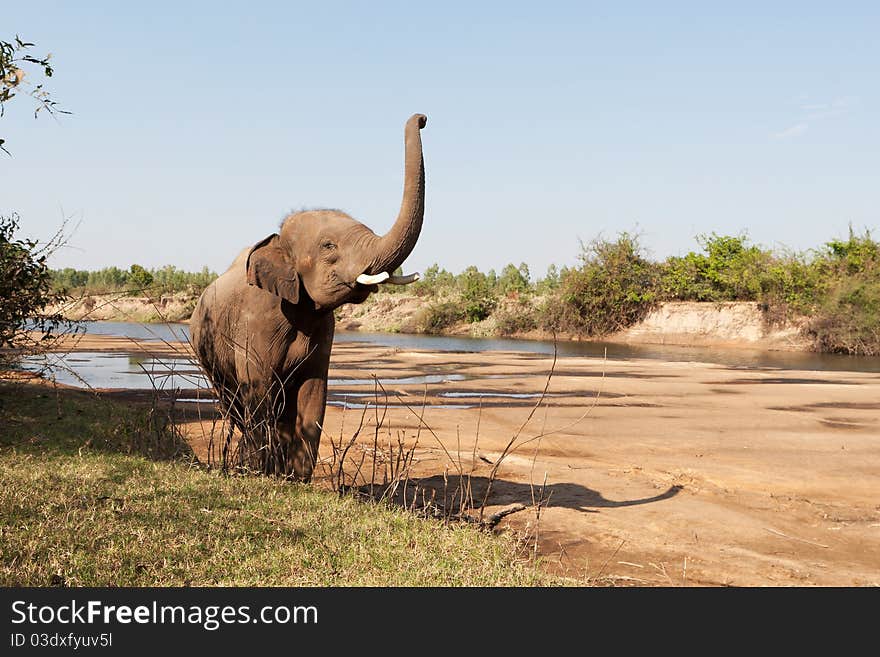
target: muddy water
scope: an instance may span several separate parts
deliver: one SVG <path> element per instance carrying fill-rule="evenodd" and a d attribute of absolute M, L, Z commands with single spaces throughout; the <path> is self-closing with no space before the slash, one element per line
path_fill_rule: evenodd
<path fill-rule="evenodd" d="M 737 368 L 770 368 L 808 370 L 880 372 L 880 358 L 801 352 L 773 351 L 731 348 L 689 347 L 670 345 L 639 345 L 600 341 L 590 342 L 560 342 L 555 345 L 559 356 L 577 356 L 614 359 L 653 359 L 674 362 L 699 362 L 714 363 Z M 489 351 L 511 351 L 544 354 L 553 354 L 554 344 L 548 341 L 379 333 L 352 331 L 337 331 L 335 342 L 361 342 L 404 349 L 418 349 L 430 351 L 476 352 Z M 85 327 L 88 334 L 127 337 L 144 340 L 187 341 L 189 335 L 187 323 L 145 324 L 118 322 L 86 322 Z"/>
<path fill-rule="evenodd" d="M 78 387 L 121 389 L 148 389 L 167 390 L 201 388 L 209 387 L 207 380 L 195 364 L 186 359 L 145 357 L 133 354 L 96 352 L 73 352 L 68 354 L 49 354 L 45 356 L 29 357 L 24 360 L 25 369 L 39 371 L 48 367 L 58 383 Z"/>
<path fill-rule="evenodd" d="M 880 358 L 874 358 L 818 353 L 773 351 L 731 348 L 691 347 L 668 345 L 638 345 L 601 341 L 589 342 L 560 342 L 555 345 L 558 356 L 576 356 L 614 360 L 651 359 L 672 362 L 699 362 L 720 364 L 730 367 L 749 369 L 775 368 L 795 370 L 880 372 Z M 335 342 L 363 342 L 400 348 L 434 351 L 480 352 L 485 351 L 511 351 L 541 354 L 553 354 L 554 344 L 548 341 L 393 334 L 339 331 L 335 337 Z"/>
<path fill-rule="evenodd" d="M 607 342 L 560 342 L 555 345 L 558 355 L 614 360 L 651 359 L 672 362 L 696 362 L 713 363 L 739 369 L 763 369 L 880 372 L 880 358 L 859 357 L 830 354 L 655 345 L 635 345 Z M 136 355 L 94 352 L 78 352 L 49 356 L 62 368 L 55 368 L 57 381 L 70 385 L 100 388 L 168 389 L 209 387 L 207 382 L 192 362 L 175 358 L 146 358 Z M 553 354 L 553 342 L 489 338 L 474 338 L 338 331 L 334 340 L 339 343 L 365 343 L 402 349 L 413 349 L 440 352 L 512 351 L 539 354 Z M 176 342 L 188 340 L 188 326 L 184 324 L 144 324 L 120 322 L 85 322 L 86 334 L 125 337 L 139 340 Z M 450 375 L 430 374 L 417 380 L 389 380 L 382 383 L 431 383 L 440 378 L 452 379 Z M 35 358 L 26 360 L 25 368 L 39 370 L 46 362 Z M 331 387 L 337 385 L 369 383 L 373 381 L 330 380 Z"/>

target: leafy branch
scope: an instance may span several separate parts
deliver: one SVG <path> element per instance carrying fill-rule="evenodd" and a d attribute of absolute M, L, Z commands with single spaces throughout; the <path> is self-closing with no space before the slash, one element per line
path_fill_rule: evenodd
<path fill-rule="evenodd" d="M 50 62 L 51 54 L 40 57 L 34 56 L 30 51 L 36 44 L 24 41 L 17 34 L 13 42 L 0 41 L 0 118 L 5 114 L 5 104 L 20 93 L 25 93 L 35 100 L 36 106 L 34 113 L 35 119 L 43 109 L 51 115 L 71 113 L 61 109 L 42 83 L 32 84 L 26 80 L 27 74 L 26 67 L 34 68 L 46 78 L 51 78 L 54 72 Z M 0 137 L 0 150 L 11 155 L 4 145 L 6 141 Z"/>

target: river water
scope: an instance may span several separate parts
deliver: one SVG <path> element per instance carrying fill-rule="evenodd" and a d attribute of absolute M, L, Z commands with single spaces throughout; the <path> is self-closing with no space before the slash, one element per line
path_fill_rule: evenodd
<path fill-rule="evenodd" d="M 880 358 L 811 353 L 662 345 L 634 345 L 610 342 L 558 342 L 555 347 L 559 356 L 571 356 L 614 360 L 647 359 L 677 362 L 704 362 L 745 369 L 781 369 L 831 371 L 880 372 Z M 71 385 L 110 388 L 205 388 L 207 383 L 195 364 L 185 359 L 165 358 L 146 358 L 140 355 L 96 352 L 77 352 L 64 355 L 49 355 L 61 368 L 55 368 L 55 376 L 59 382 Z M 335 343 L 361 342 L 405 349 L 457 352 L 508 351 L 548 354 L 554 353 L 554 343 L 542 341 L 337 331 Z M 121 322 L 84 322 L 86 334 L 128 337 L 141 340 L 188 341 L 188 326 L 184 324 L 144 324 Z M 29 369 L 39 369 L 46 361 L 30 358 L 24 365 Z"/>

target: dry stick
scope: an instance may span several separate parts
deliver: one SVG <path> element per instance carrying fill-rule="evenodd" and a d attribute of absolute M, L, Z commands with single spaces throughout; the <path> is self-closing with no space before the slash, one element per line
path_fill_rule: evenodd
<path fill-rule="evenodd" d="M 505 517 L 512 514 L 527 509 L 526 505 L 519 503 L 515 503 L 501 509 L 492 515 L 485 521 L 484 526 L 487 528 L 493 528 Z"/>
<path fill-rule="evenodd" d="M 451 462 L 456 465 L 459 472 L 461 474 L 460 468 L 440 438 L 428 424 L 424 422 L 423 417 L 414 411 L 412 407 L 405 402 L 399 395 L 395 394 L 395 396 L 401 404 L 416 416 L 419 420 L 419 426 L 428 430 L 438 443 L 449 460 Z M 423 414 L 424 412 L 424 403 L 423 405 Z"/>
<path fill-rule="evenodd" d="M 591 579 L 597 580 L 600 578 L 604 570 L 607 565 L 616 555 L 625 543 L 625 540 L 621 540 L 621 542 L 611 555 L 603 564 L 596 576 Z"/>
<path fill-rule="evenodd" d="M 533 550 L 533 561 L 537 563 L 537 556 L 539 541 L 539 527 L 541 511 L 548 501 L 550 496 L 544 497 L 547 484 L 547 472 L 545 472 L 540 495 L 536 504 L 534 497 L 534 490 L 532 486 L 532 503 L 535 508 L 535 518 Z M 531 473 L 530 471 L 530 482 L 531 480 Z"/>
<path fill-rule="evenodd" d="M 316 423 L 322 435 L 328 435 L 331 445 L 331 463 L 329 464 L 331 484 L 334 490 L 338 490 L 337 484 L 334 473 L 338 455 L 337 446 L 332 436 L 328 434 L 320 423 Z M 347 394 L 343 400 L 342 414 L 340 423 L 339 438 L 339 443 L 338 450 L 342 450 L 343 433 L 347 407 Z"/>
<path fill-rule="evenodd" d="M 804 543 L 818 547 L 826 549 L 830 549 L 830 546 L 822 544 L 808 540 L 796 537 L 785 534 L 777 530 L 768 527 L 764 528 L 769 532 L 784 538 Z"/>
<path fill-rule="evenodd" d="M 544 431 L 529 439 L 523 441 L 516 447 L 520 447 L 529 443 L 568 429 L 578 424 L 592 412 L 598 403 L 604 383 L 605 375 L 604 358 L 603 360 L 603 369 L 599 387 L 591 405 L 575 420 L 567 424 L 548 431 Z M 605 353 L 607 358 L 607 347 Z M 571 468 L 574 469 L 581 469 L 579 468 Z"/>
<path fill-rule="evenodd" d="M 415 453 L 419 443 L 420 431 L 420 427 L 417 431 L 413 445 L 409 453 L 408 463 L 405 458 L 404 463 L 403 498 L 404 506 L 406 502 L 406 494 L 410 478 L 410 469 L 415 457 Z"/>
<path fill-rule="evenodd" d="M 369 494 L 371 498 L 373 498 L 374 492 L 374 487 L 376 463 L 378 445 L 379 419 L 378 379 L 374 376 L 374 388 L 375 410 L 375 428 L 373 444 L 372 473 L 371 474 L 369 488 Z M 387 408 L 387 401 L 386 403 L 386 410 Z"/>
<path fill-rule="evenodd" d="M 395 453 L 393 442 L 393 420 L 389 417 L 386 427 L 388 438 L 388 453 L 383 455 L 383 488 L 383 498 L 385 494 L 389 480 L 388 470 L 393 467 L 395 458 L 399 458 L 400 451 L 396 455 Z M 385 405 L 386 409 L 383 415 L 383 425 L 384 423 L 384 418 L 387 413 L 388 401 L 386 396 Z M 398 443 L 399 442 L 399 431 L 398 433 Z"/>
<path fill-rule="evenodd" d="M 557 347 L 554 341 L 553 361 L 544 388 L 537 402 L 530 411 L 525 420 L 516 431 L 499 457 L 496 461 L 489 475 L 486 488 L 481 505 L 479 519 L 482 523 L 484 511 L 490 495 L 494 481 L 501 464 L 512 449 L 517 439 L 533 416 L 544 400 L 550 384 L 557 360 Z"/>
<path fill-rule="evenodd" d="M 374 488 L 376 464 L 376 460 L 378 457 L 378 437 L 381 427 L 384 425 L 388 410 L 388 397 L 386 392 L 383 406 L 382 417 L 379 417 L 379 405 L 378 394 L 379 380 L 377 376 L 373 373 L 374 385 L 374 396 L 376 405 L 374 438 L 373 445 L 372 471 L 370 482 L 370 496 L 373 497 L 374 493 Z"/>
<path fill-rule="evenodd" d="M 415 439 L 416 445 L 419 441 L 421 436 L 422 427 L 424 423 L 424 417 L 427 406 L 428 385 L 426 381 L 423 385 L 423 396 L 421 404 L 421 414 L 417 416 L 419 420 L 417 426 Z M 406 496 L 409 480 L 409 472 L 407 475 L 404 485 L 403 497 L 404 507 L 406 504 Z M 415 483 L 416 489 L 414 496 L 416 495 L 419 484 L 417 479 Z"/>
<path fill-rule="evenodd" d="M 649 562 L 649 565 L 656 569 L 656 570 L 664 575 L 671 585 L 675 584 L 671 577 L 669 575 L 666 569 L 665 564 L 661 562 L 659 566 L 656 564 Z"/>
<path fill-rule="evenodd" d="M 361 471 L 366 458 L 366 452 L 361 450 L 361 457 L 356 470 L 352 478 L 353 487 L 357 489 L 357 480 L 359 475 L 361 475 Z"/>
<path fill-rule="evenodd" d="M 539 441 L 544 437 L 566 430 L 578 424 L 586 418 L 594 409 L 598 403 L 604 383 L 605 375 L 604 363 L 599 387 L 591 405 L 575 420 L 567 424 L 548 431 L 544 431 L 530 438 L 523 440 L 513 449 L 509 450 L 510 453 L 534 441 Z M 494 465 L 499 466 L 502 460 L 508 455 L 507 449 L 499 458 Z M 539 405 L 543 400 L 543 394 L 539 402 Z M 607 347 L 605 353 L 607 357 Z M 550 376 L 553 375 L 551 370 Z M 515 435 L 511 443 L 516 437 Z"/>
<path fill-rule="evenodd" d="M 458 514 L 461 515 L 464 510 L 464 479 L 463 474 L 458 477 L 459 507 Z M 461 465 L 461 444 L 460 425 L 456 425 L 457 451 L 457 459 Z"/>
<path fill-rule="evenodd" d="M 474 505 L 473 500 L 472 475 L 476 467 L 477 451 L 481 421 L 483 395 L 481 394 L 479 398 L 477 422 L 472 453 L 472 459 L 468 475 L 467 486 L 468 508 L 472 509 Z"/>
<path fill-rule="evenodd" d="M 375 460 L 377 452 L 377 447 L 375 444 L 378 439 L 378 433 L 379 429 L 384 423 L 388 407 L 388 394 L 378 377 L 373 375 L 375 383 L 382 391 L 385 396 L 385 403 L 381 420 L 378 416 L 378 394 L 376 394 L 377 415 L 376 418 L 376 431 L 374 443 L 374 457 L 373 468 L 374 466 L 373 479 L 375 472 Z M 404 406 L 418 418 L 419 422 L 415 439 L 415 443 L 411 451 L 413 455 L 420 438 L 421 430 L 423 425 L 439 440 L 439 439 L 433 431 L 423 420 L 426 407 L 427 389 L 427 385 L 425 385 L 421 414 L 416 413 L 409 405 L 404 402 Z M 369 402 L 364 407 L 360 425 L 343 453 L 343 459 L 353 444 L 361 430 Z M 409 478 L 408 470 L 409 466 L 407 464 L 405 473 L 406 477 L 403 490 L 403 506 L 406 507 L 406 495 Z M 342 443 L 342 434 L 340 431 L 340 447 Z M 340 473 L 342 473 L 342 461 L 340 461 Z M 400 396 L 396 394 L 394 395 L 401 401 Z M 344 404 L 344 410 L 348 405 Z M 410 457 L 410 464 L 412 461 L 412 457 Z"/>
<path fill-rule="evenodd" d="M 529 482 L 532 505 L 535 509 L 535 517 L 533 551 L 532 558 L 534 563 L 537 563 L 537 556 L 539 541 L 539 528 L 541 512 L 542 507 L 549 501 L 549 496 L 545 499 L 545 494 L 547 482 L 547 472 L 545 472 L 540 494 L 536 504 L 533 475 L 535 470 L 537 457 L 542 441 L 540 437 L 536 441 L 529 473 Z M 541 433 L 545 433 L 549 411 L 549 406 L 545 406 L 545 411 L 542 424 Z M 556 339 L 554 333 L 554 344 Z"/>
<path fill-rule="evenodd" d="M 439 437 L 429 425 L 425 423 L 423 418 L 426 407 L 427 387 L 426 383 L 422 406 L 422 414 L 420 415 L 413 410 L 413 409 L 399 394 L 395 393 L 395 396 L 399 402 L 419 419 L 419 433 L 422 426 L 430 432 L 440 445 L 450 462 L 454 464 L 460 475 L 462 474 L 460 464 L 456 462 Z M 379 385 L 387 397 L 387 393 L 380 381 Z"/>
<path fill-rule="evenodd" d="M 397 440 L 398 444 L 398 450 L 393 461 L 389 460 L 390 477 L 389 482 L 396 482 L 401 468 L 401 460 L 405 458 L 405 445 L 404 441 L 405 435 L 402 430 L 398 430 Z M 392 450 L 390 438 L 389 439 L 389 450 Z"/>
<path fill-rule="evenodd" d="M 369 404 L 365 403 L 358 427 L 340 456 L 337 481 L 338 481 L 338 491 L 340 494 L 344 493 L 345 478 L 344 465 L 348 452 L 355 442 L 363 426 L 365 417 Z"/>
<path fill-rule="evenodd" d="M 449 466 L 447 462 L 444 466 L 443 478 L 444 484 L 443 490 L 444 498 L 443 506 L 445 511 L 449 508 L 448 501 L 448 470 Z"/>
<path fill-rule="evenodd" d="M 398 440 L 397 453 L 394 460 L 389 459 L 391 466 L 391 478 L 385 493 L 384 497 L 389 500 L 393 500 L 401 480 L 401 472 L 408 479 L 408 474 L 414 455 L 416 445 L 407 451 L 404 440 L 405 434 L 402 430 L 398 432 Z"/>

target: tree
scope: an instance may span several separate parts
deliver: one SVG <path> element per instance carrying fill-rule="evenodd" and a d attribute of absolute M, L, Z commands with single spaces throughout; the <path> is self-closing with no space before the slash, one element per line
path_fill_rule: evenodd
<path fill-rule="evenodd" d="M 528 267 L 526 263 L 521 263 L 519 269 L 511 263 L 504 267 L 498 281 L 498 286 L 502 294 L 507 295 L 518 295 L 528 292 L 530 285 L 530 276 Z"/>
<path fill-rule="evenodd" d="M 44 110 L 50 114 L 69 114 L 64 110 L 60 109 L 42 83 L 33 85 L 26 81 L 27 72 L 25 68 L 34 68 L 48 79 L 55 72 L 49 62 L 51 53 L 41 58 L 29 54 L 35 44 L 23 41 L 17 35 L 13 42 L 0 41 L 0 117 L 4 115 L 6 103 L 23 91 L 34 99 L 37 105 L 34 114 L 36 119 L 40 111 Z M 4 146 L 5 140 L 0 137 L 0 149 L 10 155 Z"/>
<path fill-rule="evenodd" d="M 76 324 L 65 320 L 59 313 L 45 314 L 45 307 L 62 299 L 60 292 L 54 291 L 51 273 L 46 264 L 47 258 L 64 242 L 63 227 L 45 244 L 41 245 L 35 240 L 15 238 L 20 222 L 19 216 L 14 213 L 9 216 L 0 216 L 0 350 L 0 364 L 15 357 L 23 350 L 38 352 L 53 336 L 57 337 L 59 327 L 73 328 Z M 0 117 L 4 114 L 6 104 L 23 90 L 36 101 L 35 118 L 42 109 L 51 114 L 67 112 L 58 108 L 42 84 L 32 85 L 25 81 L 26 73 L 25 68 L 36 68 L 46 77 L 51 77 L 54 71 L 49 63 L 50 54 L 40 58 L 32 56 L 29 51 L 35 44 L 25 42 L 16 36 L 13 42 L 0 41 Z M 5 141 L 0 137 L 0 149 L 10 155 L 4 146 Z M 35 339 L 33 331 L 38 331 L 41 337 Z"/>
<path fill-rule="evenodd" d="M 145 291 L 153 284 L 153 275 L 139 264 L 132 264 L 129 271 L 128 282 L 130 289 L 130 294 L 134 296 Z"/>
<path fill-rule="evenodd" d="M 62 327 L 72 326 L 58 314 L 46 314 L 43 309 L 48 305 L 58 302 L 64 297 L 53 289 L 51 273 L 45 261 L 59 243 L 54 239 L 41 247 L 35 240 L 15 239 L 15 233 L 19 226 L 19 217 L 14 213 L 10 216 L 0 216 L 0 349 L 0 364 L 5 364 L 18 350 L 36 347 L 38 342 L 47 340 Z M 33 338 L 30 330 L 35 330 L 43 334 L 41 338 Z"/>
<path fill-rule="evenodd" d="M 581 244 L 580 267 L 569 272 L 561 282 L 561 305 L 548 320 L 551 327 L 589 336 L 605 335 L 630 326 L 643 318 L 657 304 L 657 266 L 645 258 L 637 236 L 622 231 L 615 241 L 597 239 L 587 245 Z"/>
<path fill-rule="evenodd" d="M 561 280 L 560 273 L 556 265 L 551 263 L 548 268 L 545 276 L 536 283 L 536 289 L 538 294 L 544 294 L 555 291 L 559 288 Z"/>
<path fill-rule="evenodd" d="M 459 289 L 465 307 L 464 312 L 466 319 L 470 322 L 480 321 L 489 316 L 497 303 L 492 287 L 487 276 L 481 272 L 474 266 L 470 266 L 456 277 L 456 284 Z"/>

